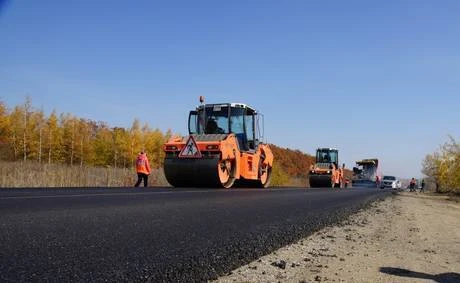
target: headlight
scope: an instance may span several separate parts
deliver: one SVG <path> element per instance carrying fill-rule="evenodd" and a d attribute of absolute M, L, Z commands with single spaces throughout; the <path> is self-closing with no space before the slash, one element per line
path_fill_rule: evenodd
<path fill-rule="evenodd" d="M 217 150 L 220 148 L 218 147 L 220 146 L 216 145 L 212 144 L 214 145 L 207 145 L 206 149 L 207 148 L 209 150 Z"/>

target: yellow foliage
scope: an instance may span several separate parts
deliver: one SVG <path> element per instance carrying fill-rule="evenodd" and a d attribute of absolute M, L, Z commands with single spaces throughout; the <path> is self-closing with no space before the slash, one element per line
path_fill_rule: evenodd
<path fill-rule="evenodd" d="M 71 165 L 86 166 L 112 166 L 116 168 L 128 168 L 133 166 L 137 155 L 141 151 L 147 151 L 153 169 L 161 167 L 164 156 L 162 146 L 167 137 L 171 135 L 170 130 L 165 134 L 157 129 L 153 130 L 146 123 L 142 128 L 139 119 L 134 120 L 131 128 L 127 129 L 116 127 L 110 127 L 106 123 L 89 120 L 76 117 L 71 114 L 57 114 L 54 110 L 47 118 L 41 110 L 34 109 L 31 104 L 29 97 L 24 104 L 14 107 L 10 113 L 5 104 L 0 100 L 0 159 L 8 161 L 29 160 L 41 163 L 63 163 Z"/>
<path fill-rule="evenodd" d="M 289 176 L 282 168 L 275 159 L 274 162 L 272 169 L 271 186 L 284 186 L 288 185 L 290 181 L 290 177 Z"/>
<path fill-rule="evenodd" d="M 434 180 L 437 185 L 437 191 L 442 192 L 453 192 L 460 193 L 460 146 L 453 137 L 450 137 L 450 141 L 441 146 L 440 150 L 432 154 L 426 156 L 423 162 L 423 173 Z"/>

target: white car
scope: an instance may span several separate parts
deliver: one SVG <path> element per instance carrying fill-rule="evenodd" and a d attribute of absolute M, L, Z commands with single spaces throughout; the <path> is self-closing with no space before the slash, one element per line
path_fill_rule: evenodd
<path fill-rule="evenodd" d="M 401 189 L 401 181 L 399 180 L 394 176 L 383 176 L 380 187 L 381 187 L 381 189 L 385 188 L 400 189 Z"/>

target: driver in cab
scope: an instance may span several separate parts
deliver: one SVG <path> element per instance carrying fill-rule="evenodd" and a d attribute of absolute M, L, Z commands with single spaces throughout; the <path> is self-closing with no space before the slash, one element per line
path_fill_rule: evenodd
<path fill-rule="evenodd" d="M 219 127 L 214 119 L 209 119 L 206 126 L 206 134 L 222 134 L 224 133 L 223 129 Z"/>

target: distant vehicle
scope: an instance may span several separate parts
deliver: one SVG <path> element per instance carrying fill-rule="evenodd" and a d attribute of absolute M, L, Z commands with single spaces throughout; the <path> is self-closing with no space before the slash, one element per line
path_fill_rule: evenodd
<path fill-rule="evenodd" d="M 385 188 L 400 189 L 401 189 L 401 181 L 399 180 L 394 176 L 383 176 L 383 178 L 381 182 L 381 189 Z"/>
<path fill-rule="evenodd" d="M 330 187 L 334 186 L 333 176 L 335 176 L 336 170 L 340 172 L 338 156 L 338 150 L 333 148 L 318 148 L 316 151 L 316 159 L 315 164 L 312 165 L 309 172 L 309 183 L 311 188 Z M 340 187 L 344 187 L 341 183 Z M 342 180 L 340 181 L 342 184 Z"/>
<path fill-rule="evenodd" d="M 377 158 L 373 158 L 371 159 L 365 159 L 356 161 L 356 167 L 353 167 L 353 172 L 352 183 L 353 187 L 366 187 L 375 188 L 379 185 L 377 181 L 378 175 L 377 173 L 378 169 L 379 162 Z"/>

